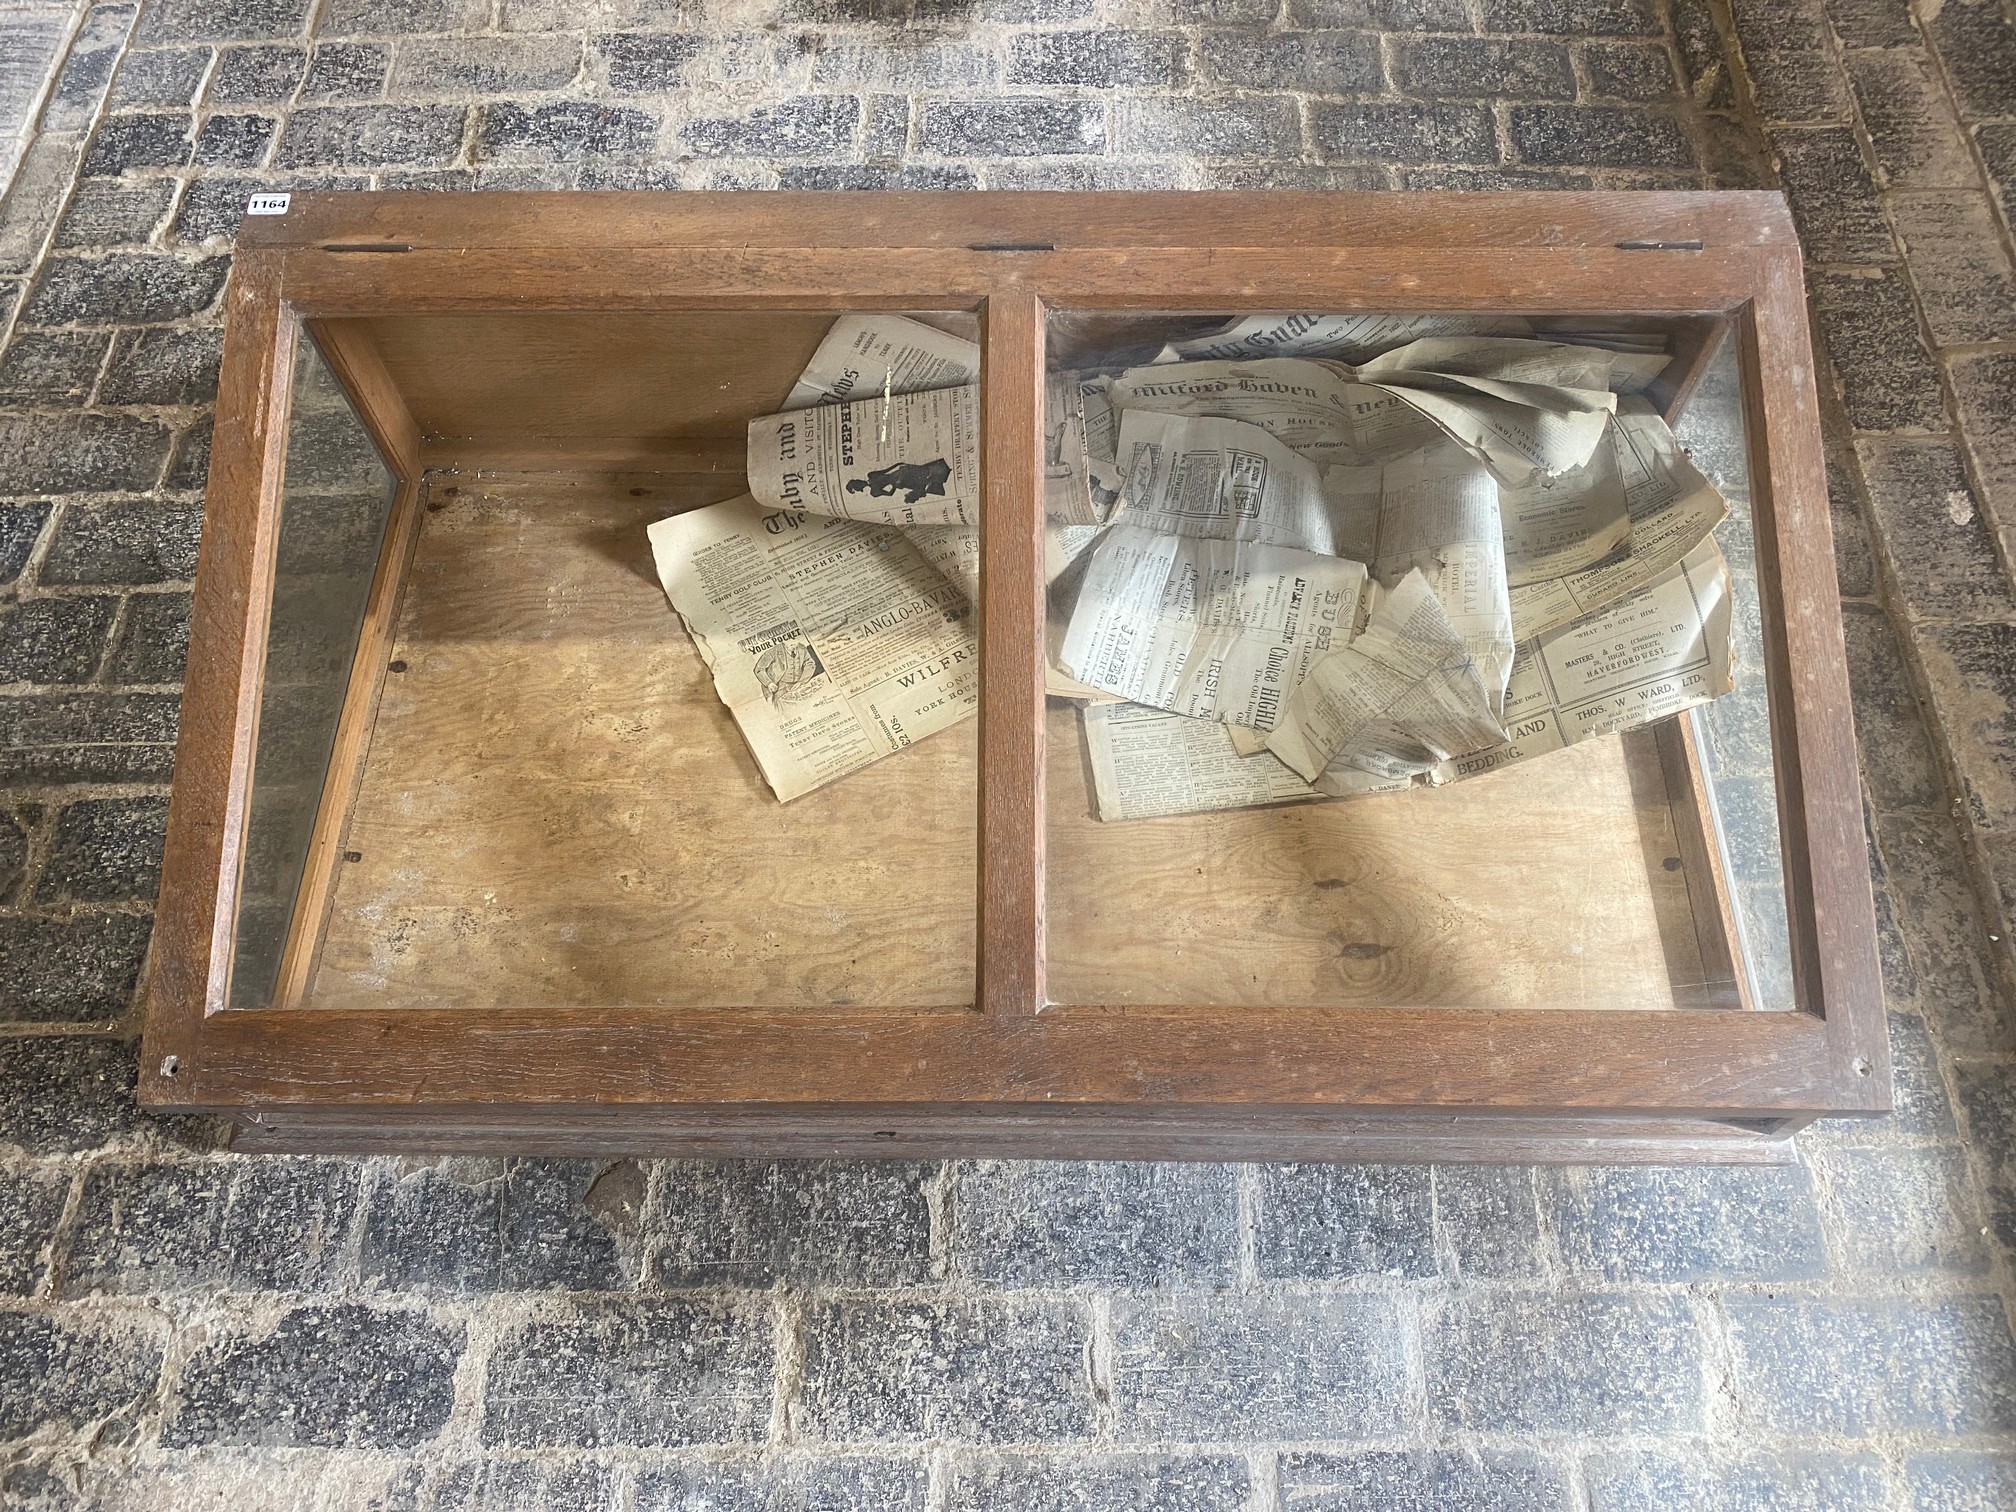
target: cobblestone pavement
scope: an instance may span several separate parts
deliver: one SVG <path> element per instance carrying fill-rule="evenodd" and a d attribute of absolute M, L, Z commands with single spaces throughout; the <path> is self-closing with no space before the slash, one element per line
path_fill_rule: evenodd
<path fill-rule="evenodd" d="M 2016 1505 L 2016 1361 L 2007 1308 L 2016 1231 L 2016 1103 L 2007 926 L 2016 896 L 2016 308 L 2007 233 L 2016 176 L 2016 16 L 1997 0 L 1641 0 L 173 0 L 70 6 L 0 4 L 0 335 L 0 1464 L 6 1507 L 849 1509 L 1650 1509 L 1973 1512 Z M 207 1128 L 143 1119 L 130 1104 L 132 1005 L 150 931 L 218 351 L 217 308 L 236 213 L 254 187 L 1748 186 L 1783 181 L 1805 232 L 1827 376 L 1833 496 L 1901 1095 L 1892 1120 L 1811 1132 L 1798 1167 L 1757 1171 L 234 1159 Z"/>

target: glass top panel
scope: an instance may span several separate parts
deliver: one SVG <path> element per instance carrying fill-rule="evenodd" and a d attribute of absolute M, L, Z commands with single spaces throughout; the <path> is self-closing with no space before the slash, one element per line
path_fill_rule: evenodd
<path fill-rule="evenodd" d="M 454 447 L 458 465 L 431 469 L 328 912 L 301 1008 L 321 1008 L 945 1008 L 973 1003 L 976 923 L 978 344 L 971 314 L 843 316 L 829 310 L 385 317 L 369 333 L 424 432 Z"/>
<path fill-rule="evenodd" d="M 1048 991 L 1056 1003 L 1564 1008 L 1791 1008 L 1792 1000 L 1737 347 L 1719 318 L 1057 313 L 1049 321 L 1052 392 L 1074 391 L 1107 501 L 1096 524 L 1049 518 Z"/>

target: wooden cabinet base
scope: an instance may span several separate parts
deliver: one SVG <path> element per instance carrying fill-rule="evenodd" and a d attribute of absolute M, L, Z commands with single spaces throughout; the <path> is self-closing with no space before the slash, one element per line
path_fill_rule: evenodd
<path fill-rule="evenodd" d="M 1811 1118 L 1887 1111 L 1891 1084 L 1798 244 L 1777 195 L 1609 194 L 295 195 L 288 213 L 247 221 L 235 263 L 140 1085 L 144 1103 L 231 1118 L 245 1150 L 1247 1160 L 1777 1162 Z M 1646 395 L 1672 419 L 1714 387 L 1734 418 L 1719 463 L 1740 478 L 1748 733 L 1685 716 L 1438 791 L 1115 825 L 1093 817 L 1073 706 L 1044 696 L 1045 368 L 1253 313 L 1517 314 L 1536 329 L 1656 333 L 1670 358 Z M 790 804 L 776 803 L 652 575 L 646 525 L 741 493 L 746 423 L 775 409 L 837 313 L 903 310 L 979 336 L 982 490 L 978 716 Z M 1723 818 L 1763 813 L 1766 840 L 1732 848 Z"/>
<path fill-rule="evenodd" d="M 287 1153 L 432 1153 L 578 1156 L 952 1159 L 956 1158 L 1475 1163 L 1780 1164 L 1796 1159 L 1787 1121 L 1762 1121 L 1755 1126 L 1710 1120 L 1341 1113 L 1322 1110 L 1261 1109 L 1206 1112 L 1148 1108 L 1022 1109 L 962 1113 L 897 1105 L 864 1113 L 856 1110 L 716 1108 L 669 1112 L 611 1107 L 553 1110 L 479 1108 L 358 1120 L 338 1112 L 289 1110 L 241 1123 L 235 1149 Z"/>

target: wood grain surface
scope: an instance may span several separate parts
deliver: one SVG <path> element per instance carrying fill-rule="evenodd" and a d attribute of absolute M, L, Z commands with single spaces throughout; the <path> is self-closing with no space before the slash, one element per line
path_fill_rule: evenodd
<path fill-rule="evenodd" d="M 720 437 L 742 442 L 751 416 L 775 412 L 834 320 L 830 310 L 764 313 L 695 312 L 632 314 L 521 311 L 389 317 L 363 322 L 428 441 L 466 442 L 472 439 L 593 456 L 599 447 Z"/>
<path fill-rule="evenodd" d="M 650 521 L 739 491 L 703 477 L 566 475 L 475 477 L 433 474 L 397 638 L 346 840 L 325 942 L 306 1008 L 652 1004 L 682 1007 L 971 1004 L 974 992 L 976 741 L 971 721 L 786 806 L 771 794 L 654 575 L 645 530 Z"/>
<path fill-rule="evenodd" d="M 296 193 L 286 216 L 249 218 L 240 226 L 240 247 L 363 248 L 333 254 L 363 266 L 385 266 L 404 248 L 559 248 L 574 254 L 615 247 L 693 247 L 880 249 L 990 247 L 1024 261 L 1042 255 L 1036 248 L 1249 247 L 1300 250 L 1336 246 L 1610 248 L 1621 242 L 1701 244 L 1715 249 L 1798 244 L 1783 197 L 1771 192 L 1678 193 L 1242 192 L 1159 192 L 784 193 L 476 193 L 436 200 L 424 193 Z"/>
<path fill-rule="evenodd" d="M 1072 1003 L 1190 1002 L 1258 1007 L 1313 1003 L 1636 1009 L 1694 1006 L 1704 975 L 1688 888 L 1656 746 L 1649 731 L 1602 738 L 1448 788 L 1111 824 L 1093 820 L 1076 710 L 1056 700 L 1049 716 L 1049 989 L 1054 1000 Z"/>

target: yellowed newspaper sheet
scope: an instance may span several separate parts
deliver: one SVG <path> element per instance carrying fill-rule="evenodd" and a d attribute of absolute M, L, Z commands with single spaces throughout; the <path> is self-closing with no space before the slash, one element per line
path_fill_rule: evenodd
<path fill-rule="evenodd" d="M 1435 781 L 1446 782 L 1490 772 L 1594 736 L 1634 728 L 1719 697 L 1732 689 L 1730 573 L 1712 537 L 1664 573 L 1592 616 L 1521 644 L 1505 705 L 1506 742 L 1448 761 L 1437 769 Z"/>
<path fill-rule="evenodd" d="M 1643 400 L 1625 398 L 1607 436 L 1623 487 L 1631 527 L 1623 552 L 1608 560 L 1566 576 L 1529 582 L 1511 591 L 1514 636 L 1522 642 L 1588 615 L 1664 573 L 1688 556 L 1729 514 L 1728 502 L 1693 466 L 1666 424 Z"/>
<path fill-rule="evenodd" d="M 1384 778 L 1337 763 L 1326 769 L 1312 786 L 1270 753 L 1245 756 L 1231 738 L 1236 728 L 1122 701 L 1084 708 L 1083 722 L 1093 782 L 1096 817 L 1103 821 L 1122 821 L 1405 790 L 1412 780 Z"/>
<path fill-rule="evenodd" d="M 1129 702 L 1088 705 L 1080 711 L 1093 781 L 1096 816 L 1103 821 L 1125 821 L 1317 799 L 1323 795 L 1268 753 L 1246 759 L 1232 746 L 1226 725 Z"/>
<path fill-rule="evenodd" d="M 1173 343 L 1164 354 L 1169 361 L 1305 356 L 1359 362 L 1402 343 L 1435 336 L 1528 335 L 1531 327 L 1523 317 L 1485 314 L 1305 314 L 1242 316 L 1209 335 Z"/>
<path fill-rule="evenodd" d="M 1259 543 L 1368 561 L 1377 519 L 1377 500 L 1332 497 L 1325 490 L 1325 469 L 1254 424 L 1222 417 L 1188 417 L 1152 410 L 1126 409 L 1121 417 L 1119 447 L 1127 469 L 1124 520 L 1148 529 L 1189 536 Z"/>
<path fill-rule="evenodd" d="M 895 530 L 835 517 L 769 509 L 745 496 L 653 523 L 648 532 L 661 583 L 713 674 L 717 692 L 735 718 L 765 778 L 782 802 L 794 799 L 972 715 L 977 708 L 979 663 L 972 611 L 964 595 Z"/>
<path fill-rule="evenodd" d="M 1121 524 L 1108 529 L 1092 549 L 1057 658 L 1070 678 L 1125 699 L 1198 717 L 1266 729 L 1312 664 L 1352 635 L 1368 578 L 1363 563 L 1268 545 L 1178 535 Z"/>
<path fill-rule="evenodd" d="M 768 509 L 801 510 L 888 525 L 977 524 L 980 502 L 977 385 L 802 409 L 751 421 L 748 432 L 747 474 L 750 493 Z"/>
<path fill-rule="evenodd" d="M 881 311 L 838 316 L 782 405 L 785 411 L 964 385 L 977 381 L 980 375 L 979 343 L 900 315 Z"/>
<path fill-rule="evenodd" d="M 1381 775 L 1398 775 L 1397 767 L 1451 757 L 1502 742 L 1505 732 L 1491 714 L 1488 695 L 1460 634 L 1453 628 L 1425 577 L 1418 570 L 1409 573 L 1393 591 L 1379 595 L 1365 631 L 1348 644 L 1315 662 L 1270 728 L 1248 719 L 1237 722 L 1269 729 L 1266 746 L 1306 780 L 1313 782 L 1333 760 L 1363 753 Z"/>
<path fill-rule="evenodd" d="M 1123 415 L 1135 411 L 1236 420 L 1260 427 L 1289 449 L 1321 465 L 1357 465 L 1432 443 L 1442 434 L 1433 423 L 1394 394 L 1354 381 L 1351 367 L 1338 363 L 1296 357 L 1233 361 L 1190 361 L 1133 368 L 1112 380 L 1112 404 Z"/>

